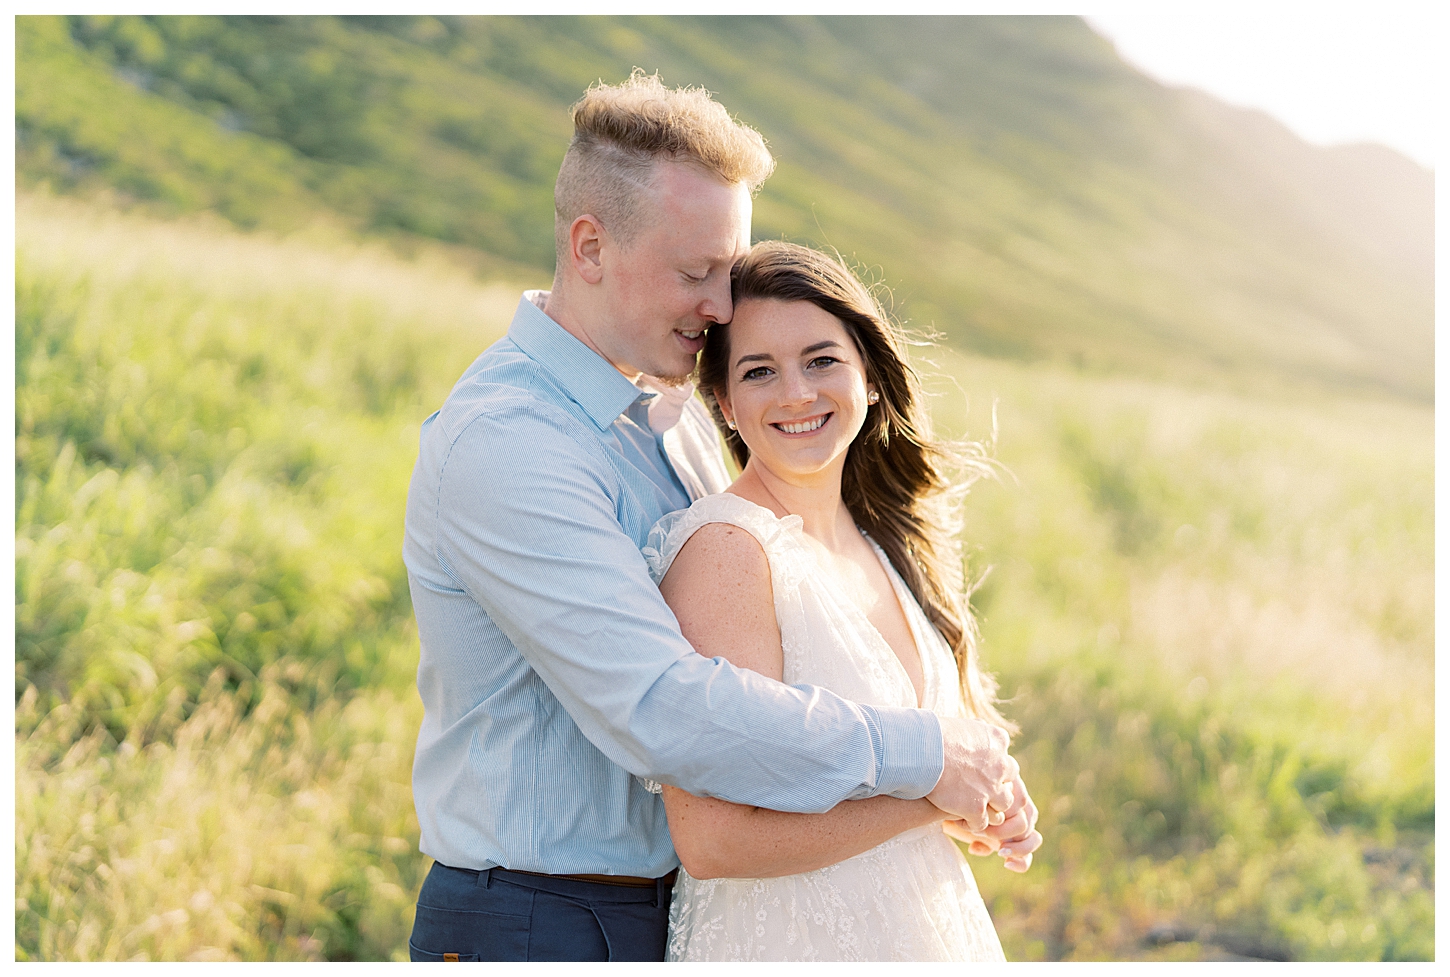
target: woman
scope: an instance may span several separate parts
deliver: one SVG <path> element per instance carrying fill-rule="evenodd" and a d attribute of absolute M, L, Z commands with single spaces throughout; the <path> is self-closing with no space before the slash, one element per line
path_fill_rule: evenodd
<path fill-rule="evenodd" d="M 952 569 L 958 568 L 948 521 L 951 486 L 943 473 L 948 449 L 929 440 L 917 385 L 898 336 L 867 289 L 838 261 L 808 248 L 770 241 L 756 246 L 733 270 L 734 319 L 710 330 L 700 363 L 700 385 L 743 472 L 729 490 L 660 520 L 645 552 L 662 592 L 695 649 L 792 684 L 817 684 L 858 702 L 928 708 L 946 716 L 967 714 L 1008 728 L 993 704 L 993 683 L 976 667 L 973 625 Z M 966 863 L 944 830 L 942 813 L 927 801 L 880 797 L 844 803 L 821 815 L 783 814 L 663 788 L 671 834 L 684 867 L 674 888 L 668 954 L 671 960 L 1001 960 L 1001 947 Z M 959 821 L 950 826 L 980 855 L 1000 847 L 1010 869 L 1025 871 L 1041 839 L 1033 828 L 1037 813 L 1018 780 L 1019 797 L 1006 823 L 973 837 Z"/>

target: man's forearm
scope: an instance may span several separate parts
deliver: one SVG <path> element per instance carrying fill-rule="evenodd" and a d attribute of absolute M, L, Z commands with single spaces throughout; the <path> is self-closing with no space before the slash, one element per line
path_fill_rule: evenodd
<path fill-rule="evenodd" d="M 941 726 L 938 717 L 925 710 L 857 704 L 821 688 L 787 686 L 727 662 L 691 655 L 672 666 L 684 673 L 674 682 L 659 681 L 637 704 L 636 725 L 671 729 L 675 734 L 655 743 L 641 775 L 701 795 L 791 813 L 824 813 L 841 802 L 883 795 L 907 799 L 922 798 L 936 786 L 942 774 Z M 688 713 L 700 702 L 708 703 L 706 715 Z"/>

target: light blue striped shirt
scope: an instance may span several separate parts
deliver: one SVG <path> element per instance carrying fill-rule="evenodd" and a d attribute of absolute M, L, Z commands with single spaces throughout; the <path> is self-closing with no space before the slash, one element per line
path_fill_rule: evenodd
<path fill-rule="evenodd" d="M 641 390 L 542 312 L 526 292 L 506 336 L 470 365 L 439 411 L 424 421 L 408 498 L 403 552 L 421 641 L 418 686 L 425 710 L 415 756 L 413 786 L 423 852 L 453 867 L 660 877 L 677 865 L 661 801 L 634 774 L 704 795 L 786 811 L 821 812 L 846 799 L 883 794 L 920 798 L 935 786 L 943 766 L 940 724 L 930 711 L 863 706 L 810 686 L 794 688 L 693 652 L 651 579 L 640 549 L 656 521 L 719 483 L 650 426 L 651 393 Z M 710 427 L 703 405 L 691 400 L 677 423 Z"/>

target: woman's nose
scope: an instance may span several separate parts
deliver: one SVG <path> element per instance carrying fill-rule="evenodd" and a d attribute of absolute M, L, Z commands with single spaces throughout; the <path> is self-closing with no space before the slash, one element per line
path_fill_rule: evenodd
<path fill-rule="evenodd" d="M 783 404 L 802 404 L 812 402 L 815 398 L 815 388 L 808 378 L 800 371 L 785 371 L 782 378 L 783 382 L 779 387 L 781 398 Z"/>

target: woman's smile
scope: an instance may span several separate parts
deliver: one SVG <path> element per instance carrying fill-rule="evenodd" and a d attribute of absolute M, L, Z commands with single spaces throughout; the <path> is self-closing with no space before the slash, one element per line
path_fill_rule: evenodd
<path fill-rule="evenodd" d="M 820 430 L 833 416 L 833 412 L 827 412 L 800 420 L 769 422 L 770 426 L 788 436 L 795 437 L 811 435 Z"/>

